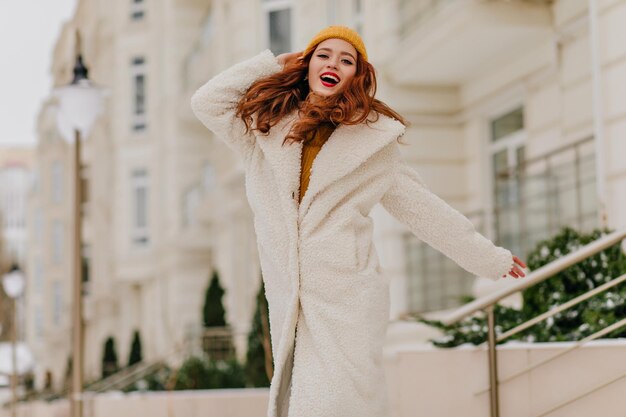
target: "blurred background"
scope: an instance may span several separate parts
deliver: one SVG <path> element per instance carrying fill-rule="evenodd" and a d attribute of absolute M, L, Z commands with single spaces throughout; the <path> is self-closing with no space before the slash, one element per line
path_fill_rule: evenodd
<path fill-rule="evenodd" d="M 404 137 L 404 158 L 419 172 L 431 190 L 467 216 L 481 233 L 515 253 L 534 271 L 607 236 L 616 236 L 607 247 L 581 253 L 578 265 L 556 270 L 534 287 L 498 299 L 498 333 L 626 274 L 623 246 L 626 224 L 626 0 L 33 0 L 20 2 L 0 0 L 0 43 L 3 56 L 0 81 L 0 201 L 3 292 L 0 297 L 0 415 L 27 416 L 264 416 L 272 367 L 267 312 L 251 212 L 246 202 L 242 162 L 192 115 L 189 103 L 192 93 L 215 74 L 268 48 L 275 54 L 303 49 L 316 32 L 330 24 L 347 24 L 361 33 L 378 76 L 378 96 L 412 123 Z M 490 412 L 487 355 L 483 350 L 488 331 L 484 316 L 445 327 L 438 321 L 468 302 L 515 286 L 512 277 L 494 282 L 470 274 L 411 234 L 379 206 L 373 210 L 375 241 L 382 265 L 391 280 L 391 311 L 385 354 L 393 416 L 485 416 Z M 609 291 L 522 333 L 500 348 L 501 372 L 519 377 L 501 375 L 503 416 L 522 416 L 625 416 L 626 369 L 618 359 L 626 350 L 626 289 L 613 284 Z M 557 356 L 576 348 L 576 355 L 533 369 L 550 352 Z M 66 88 L 74 85 L 93 90 L 85 103 Z M 576 343 L 591 335 L 603 340 L 582 346 Z M 551 388 L 579 380 L 563 392 Z"/>

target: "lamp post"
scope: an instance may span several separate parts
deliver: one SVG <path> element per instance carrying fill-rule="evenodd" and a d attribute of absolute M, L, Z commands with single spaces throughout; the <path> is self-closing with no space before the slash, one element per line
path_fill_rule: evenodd
<path fill-rule="evenodd" d="M 11 413 L 12 417 L 17 417 L 17 389 L 18 381 L 17 358 L 17 307 L 16 309 L 17 300 L 23 293 L 25 285 L 23 274 L 17 266 L 13 265 L 10 271 L 4 275 L 2 282 L 5 293 L 12 299 L 12 309 L 13 319 L 11 335 L 12 353 L 12 365 L 11 382 L 12 398 Z"/>
<path fill-rule="evenodd" d="M 73 71 L 74 77 L 70 84 L 56 89 L 52 93 L 58 98 L 57 119 L 57 126 L 63 138 L 70 144 L 74 145 L 74 162 L 73 176 L 74 188 L 73 211 L 73 247 L 72 256 L 73 260 L 72 321 L 72 382 L 70 406 L 72 417 L 82 417 L 83 364 L 84 350 L 82 289 L 82 249 L 81 240 L 82 214 L 81 210 L 82 200 L 81 167 L 80 159 L 81 147 L 81 137 L 86 138 L 102 110 L 105 93 L 103 89 L 96 87 L 88 78 L 88 70 L 84 64 L 80 49 L 80 39 L 77 32 L 76 39 L 76 61 Z"/>

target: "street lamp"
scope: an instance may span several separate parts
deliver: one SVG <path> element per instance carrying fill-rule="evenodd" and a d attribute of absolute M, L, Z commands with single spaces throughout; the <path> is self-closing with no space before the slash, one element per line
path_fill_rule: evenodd
<path fill-rule="evenodd" d="M 57 114 L 57 127 L 63 138 L 70 144 L 74 144 L 74 193 L 73 216 L 73 298 L 72 319 L 72 383 L 70 407 L 72 417 L 82 417 L 83 362 L 84 352 L 82 289 L 82 264 L 81 225 L 82 217 L 81 209 L 82 199 L 80 154 L 81 142 L 81 137 L 86 138 L 89 134 L 95 122 L 102 111 L 105 91 L 92 83 L 88 78 L 88 69 L 84 64 L 80 49 L 80 39 L 77 32 L 76 39 L 76 60 L 73 72 L 74 76 L 72 82 L 68 85 L 55 89 L 53 95 L 58 99 Z"/>
<path fill-rule="evenodd" d="M 25 280 L 23 275 L 19 268 L 15 265 L 13 265 L 9 272 L 3 276 L 2 284 L 5 292 L 12 300 L 12 306 L 13 322 L 11 335 L 12 351 L 12 369 L 11 378 L 12 400 L 11 412 L 13 417 L 17 417 L 17 389 L 18 381 L 17 358 L 16 349 L 17 351 L 17 314 L 16 301 L 23 293 L 25 285 Z"/>

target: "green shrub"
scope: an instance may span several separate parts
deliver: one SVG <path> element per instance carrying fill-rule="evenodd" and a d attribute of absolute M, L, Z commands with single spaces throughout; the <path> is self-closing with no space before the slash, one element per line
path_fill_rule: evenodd
<path fill-rule="evenodd" d="M 115 346 L 115 341 L 113 337 L 108 337 L 105 342 L 103 351 L 102 364 L 102 378 L 106 378 L 111 375 L 115 373 L 119 370 L 118 359 Z"/>
<path fill-rule="evenodd" d="M 173 374 L 172 369 L 167 366 L 165 366 L 147 375 L 142 379 L 123 389 L 124 392 L 129 392 L 141 390 L 150 391 L 163 391 L 168 390 L 168 384 Z"/>
<path fill-rule="evenodd" d="M 142 349 L 141 340 L 140 336 L 139 331 L 135 330 L 134 333 L 129 356 L 128 365 L 129 367 L 137 363 L 141 362 L 143 358 L 142 353 Z"/>
<path fill-rule="evenodd" d="M 190 357 L 183 363 L 176 376 L 176 381 L 174 385 L 175 390 L 209 389 L 228 388 L 241 388 L 245 387 L 245 378 L 243 368 L 236 359 L 222 360 L 213 360 L 197 357 Z"/>
<path fill-rule="evenodd" d="M 219 280 L 219 276 L 216 270 L 214 271 L 208 287 L 205 294 L 205 299 L 203 309 L 203 322 L 205 327 L 221 327 L 226 326 L 225 315 L 225 310 L 223 306 L 222 299 L 225 292 L 221 286 Z"/>
<path fill-rule="evenodd" d="M 270 381 L 266 369 L 266 355 L 271 355 L 271 345 L 270 352 L 265 352 L 264 341 L 269 339 L 269 335 L 265 334 L 264 329 L 263 320 L 268 321 L 269 315 L 263 280 L 257 294 L 255 312 L 253 317 L 251 329 L 248 335 L 248 349 L 246 359 L 245 372 L 247 385 L 253 387 L 269 387 Z"/>

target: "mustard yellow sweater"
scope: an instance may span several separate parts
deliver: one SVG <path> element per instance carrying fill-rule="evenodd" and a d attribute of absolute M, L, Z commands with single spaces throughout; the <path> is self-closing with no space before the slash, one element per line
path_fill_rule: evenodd
<path fill-rule="evenodd" d="M 334 125 L 330 123 L 322 123 L 317 129 L 308 135 L 309 138 L 313 135 L 313 139 L 308 139 L 303 143 L 301 162 L 300 189 L 299 202 L 301 201 L 305 193 L 309 183 L 310 171 L 313 161 L 323 145 L 335 129 Z"/>

